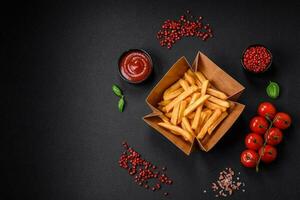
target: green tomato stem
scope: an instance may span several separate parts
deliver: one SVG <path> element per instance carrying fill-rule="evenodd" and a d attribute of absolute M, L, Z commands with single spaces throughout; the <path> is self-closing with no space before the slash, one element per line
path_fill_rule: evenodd
<path fill-rule="evenodd" d="M 264 155 L 265 147 L 267 143 L 267 139 L 266 138 L 263 144 L 261 156 L 259 153 L 259 158 L 256 165 L 256 172 L 259 172 L 259 163 L 260 165 L 262 155 Z M 268 129 L 267 128 L 266 133 L 268 133 L 270 129 L 271 127 L 272 129 L 274 119 L 273 121 L 268 117 L 270 116 L 266 116 L 266 118 L 269 122 L 270 123 Z"/>

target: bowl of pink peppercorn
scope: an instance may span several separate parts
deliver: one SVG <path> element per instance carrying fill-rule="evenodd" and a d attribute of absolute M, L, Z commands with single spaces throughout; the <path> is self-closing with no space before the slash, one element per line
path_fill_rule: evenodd
<path fill-rule="evenodd" d="M 242 65 L 246 71 L 257 74 L 260 73 L 262 73 L 268 70 L 270 67 L 272 63 L 272 55 L 269 49 L 263 45 L 259 44 L 255 44 L 247 47 L 243 52 L 241 60 Z"/>

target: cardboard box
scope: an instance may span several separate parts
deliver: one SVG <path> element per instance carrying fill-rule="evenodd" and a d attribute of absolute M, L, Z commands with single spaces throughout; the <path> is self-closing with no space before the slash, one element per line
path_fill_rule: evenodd
<path fill-rule="evenodd" d="M 146 102 L 153 112 L 143 117 L 145 122 L 164 136 L 179 148 L 186 154 L 189 155 L 195 148 L 196 143 L 203 151 L 208 151 L 213 148 L 216 144 L 225 134 L 238 118 L 241 114 L 245 106 L 242 104 L 235 102 L 239 97 L 245 88 L 238 82 L 225 72 L 201 52 L 198 52 L 192 66 L 188 62 L 185 57 L 181 57 L 169 70 L 152 90 L 146 99 Z M 229 114 L 215 130 L 211 135 L 207 134 L 201 141 L 195 138 L 193 144 L 186 141 L 181 137 L 173 134 L 169 131 L 156 124 L 162 121 L 158 116 L 164 114 L 157 108 L 157 104 L 162 98 L 164 91 L 174 83 L 180 79 L 190 67 L 194 71 L 201 71 L 215 88 L 227 94 L 229 100 L 235 105 L 227 111 Z"/>

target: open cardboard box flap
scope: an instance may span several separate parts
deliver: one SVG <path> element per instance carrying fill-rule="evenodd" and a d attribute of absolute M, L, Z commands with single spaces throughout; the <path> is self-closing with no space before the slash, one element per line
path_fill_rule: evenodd
<path fill-rule="evenodd" d="M 186 154 L 189 155 L 194 148 L 195 142 L 191 143 L 185 141 L 182 137 L 174 135 L 169 131 L 161 127 L 156 124 L 162 120 L 158 116 L 164 114 L 157 108 L 157 104 L 162 98 L 163 92 L 174 83 L 178 80 L 183 77 L 184 73 L 190 68 L 194 71 L 201 71 L 212 84 L 216 88 L 226 93 L 229 97 L 228 99 L 233 102 L 234 106 L 229 109 L 229 114 L 223 121 L 214 131 L 211 135 L 207 134 L 201 141 L 197 140 L 197 143 L 201 150 L 208 151 L 214 147 L 217 142 L 221 139 L 241 114 L 245 106 L 233 101 L 236 101 L 244 90 L 245 88 L 238 82 L 219 67 L 206 56 L 202 53 L 198 52 L 192 66 L 192 68 L 185 57 L 181 57 L 169 70 L 152 90 L 146 99 L 146 102 L 153 112 L 143 117 L 145 122 L 164 136 L 179 148 Z"/>

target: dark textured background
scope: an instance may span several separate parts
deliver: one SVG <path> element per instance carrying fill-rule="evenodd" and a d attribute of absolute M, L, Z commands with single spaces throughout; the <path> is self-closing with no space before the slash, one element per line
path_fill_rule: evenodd
<path fill-rule="evenodd" d="M 147 191 L 134 184 L 126 171 L 118 167 L 118 158 L 122 150 L 121 143 L 124 139 L 146 158 L 161 166 L 168 165 L 168 173 L 174 180 L 173 186 L 166 188 L 171 194 L 170 199 L 215 199 L 211 193 L 204 195 L 202 191 L 209 188 L 211 182 L 217 178 L 219 171 L 226 167 L 231 167 L 242 173 L 241 177 L 247 185 L 245 194 L 240 191 L 234 194 L 231 199 L 297 199 L 300 193 L 300 152 L 299 113 L 300 88 L 299 33 L 299 4 L 285 1 L 281 3 L 266 3 L 250 1 L 239 1 L 230 3 L 226 1 L 172 1 L 168 2 L 154 1 L 107 1 L 81 2 L 76 1 L 38 2 L 9 5 L 2 5 L 1 48 L 1 66 L 4 71 L 1 81 L 3 88 L 1 100 L 4 129 L 1 133 L 1 158 L 2 186 L 0 195 L 1 199 L 77 200 L 154 199 L 161 199 L 161 193 Z M 196 152 L 188 157 L 163 137 L 149 127 L 140 118 L 149 112 L 144 100 L 150 90 L 178 58 L 185 55 L 191 62 L 199 49 L 244 85 L 246 89 L 240 101 L 247 105 L 245 111 L 237 122 L 210 153 Z M 252 170 L 243 168 L 239 162 L 239 156 L 244 147 L 243 140 L 248 130 L 248 121 L 255 113 L 257 105 L 262 101 L 270 101 L 265 92 L 265 88 L 269 80 L 279 82 L 282 91 L 279 99 L 272 101 L 279 109 L 291 113 L 294 123 L 290 129 L 284 132 L 284 142 L 280 146 L 278 160 L 269 166 L 264 166 L 259 174 Z M 195 16 L 204 15 L 204 21 L 210 23 L 215 33 L 215 37 L 205 43 L 197 39 L 185 38 L 180 41 L 170 50 L 160 47 L 155 35 L 165 19 L 176 18 L 186 11 L 189 8 Z M 155 72 L 154 76 L 144 84 L 133 86 L 119 79 L 117 68 L 117 60 L 120 54 L 130 48 L 144 48 L 153 56 Z M 252 43 L 262 43 L 271 49 L 274 57 L 274 64 L 271 71 L 261 76 L 255 76 L 245 73 L 241 67 L 239 58 L 243 49 Z M 125 93 L 127 105 L 123 114 L 117 111 L 117 99 L 110 90 L 113 83 L 119 84 Z"/>

